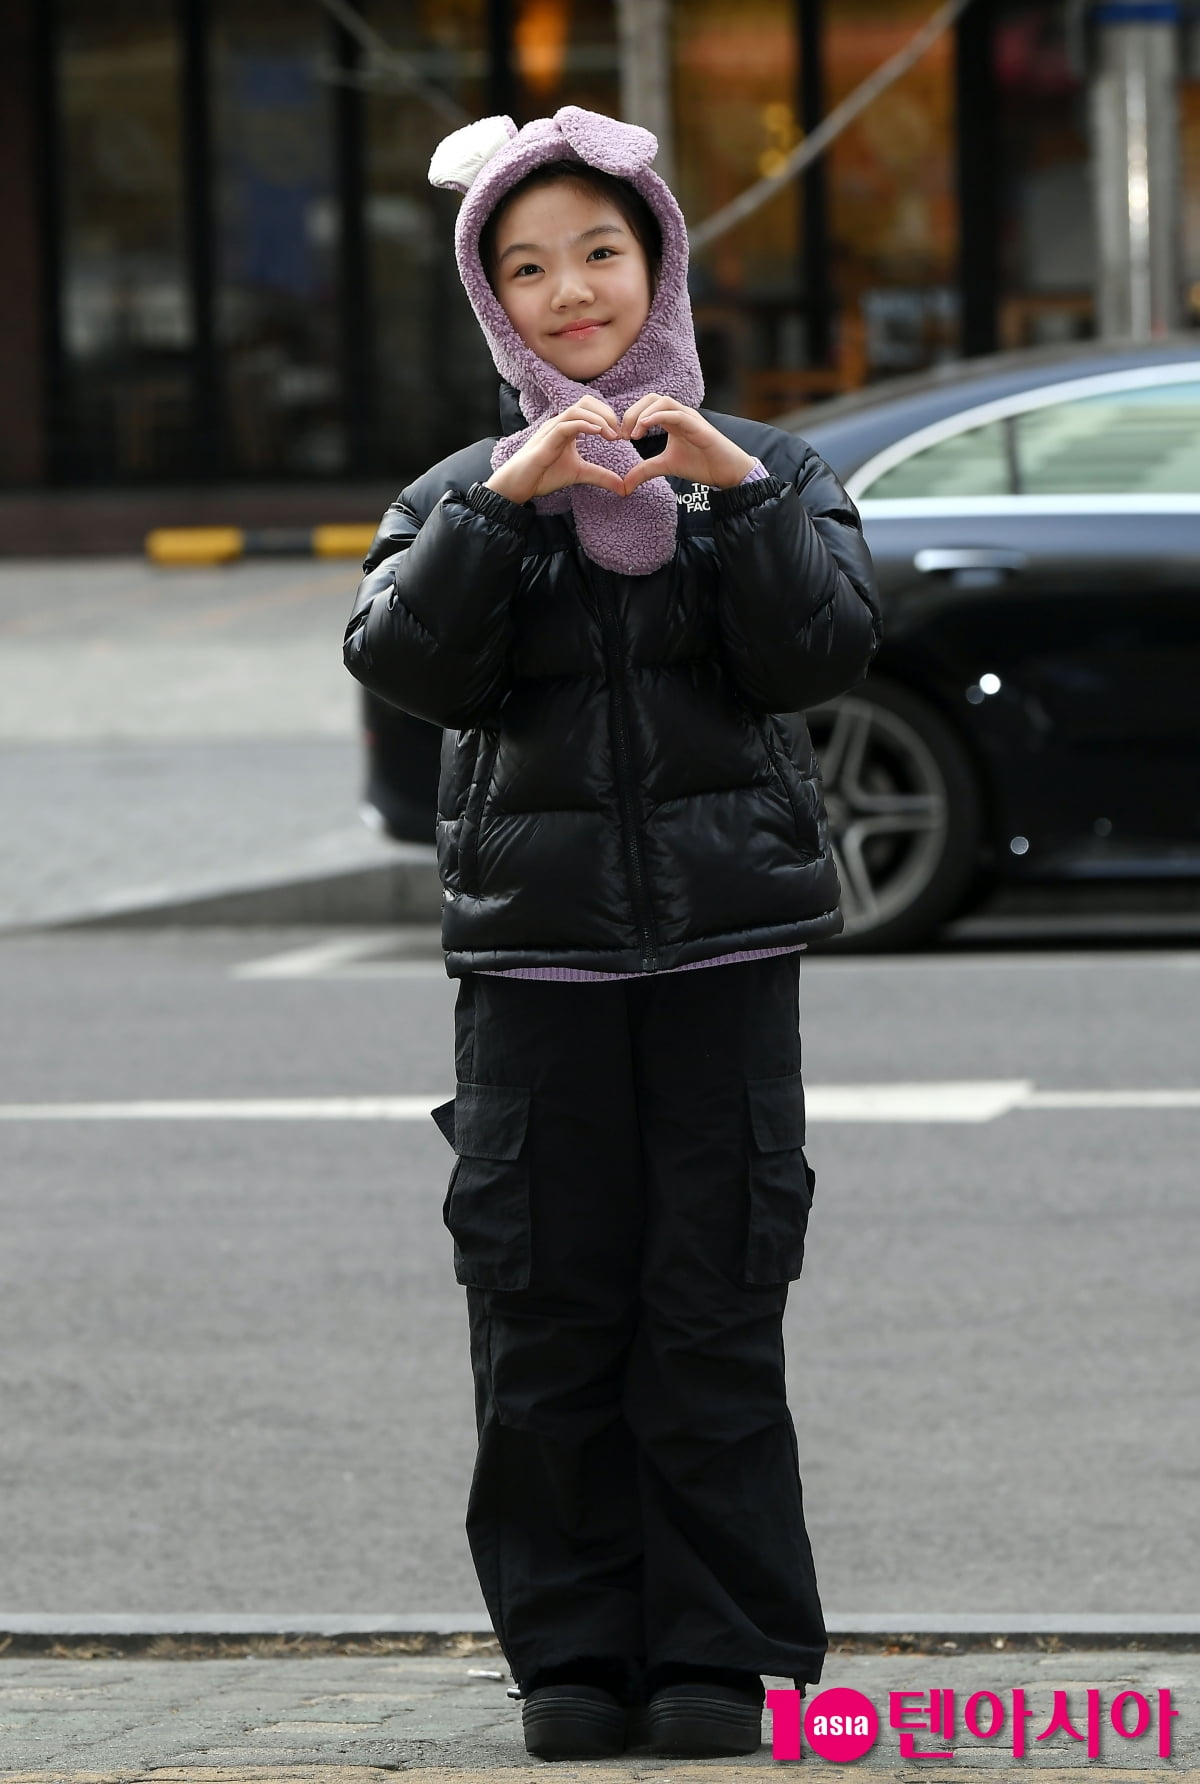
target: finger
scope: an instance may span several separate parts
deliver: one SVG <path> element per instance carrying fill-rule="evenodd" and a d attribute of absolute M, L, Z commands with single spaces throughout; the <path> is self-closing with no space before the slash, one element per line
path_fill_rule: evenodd
<path fill-rule="evenodd" d="M 657 476 L 671 475 L 672 467 L 663 464 L 663 454 L 656 457 L 643 461 L 626 473 L 623 482 L 624 493 L 629 494 L 643 483 Z"/>
<path fill-rule="evenodd" d="M 640 416 L 648 406 L 670 400 L 663 397 L 661 393 L 651 392 L 640 398 L 627 408 L 621 420 L 622 429 L 629 438 L 629 430 L 633 427 Z"/>
<path fill-rule="evenodd" d="M 619 430 L 620 421 L 615 411 L 601 399 L 589 393 L 579 399 L 575 407 L 579 409 L 587 409 L 594 412 L 615 429 Z"/>
<path fill-rule="evenodd" d="M 559 414 L 548 418 L 531 438 L 529 444 L 550 445 L 555 451 L 560 450 L 565 439 L 573 437 L 577 431 L 591 431 L 609 437 L 618 437 L 607 430 L 607 425 L 599 415 L 590 410 L 584 411 L 577 405 Z"/>
<path fill-rule="evenodd" d="M 669 432 L 676 431 L 688 436 L 693 431 L 689 424 L 693 412 L 663 399 L 657 407 L 648 408 L 634 424 L 629 435 L 631 440 L 643 437 L 652 427 L 660 427 Z"/>
<path fill-rule="evenodd" d="M 621 437 L 619 421 L 614 411 L 597 398 L 584 397 L 564 411 L 559 419 L 584 415 L 599 421 L 605 430 L 605 437 L 615 439 Z"/>
<path fill-rule="evenodd" d="M 604 434 L 604 425 L 592 416 L 575 416 L 563 415 L 555 421 L 547 437 L 548 443 L 559 451 L 570 442 L 583 435 L 599 436 Z"/>
<path fill-rule="evenodd" d="M 576 484 L 590 484 L 604 489 L 618 496 L 623 496 L 627 493 L 625 484 L 621 477 L 605 467 L 594 464 L 581 458 L 575 478 Z"/>

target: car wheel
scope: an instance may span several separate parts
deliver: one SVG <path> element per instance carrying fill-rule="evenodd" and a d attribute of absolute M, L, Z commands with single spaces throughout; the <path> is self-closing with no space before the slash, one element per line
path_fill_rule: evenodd
<path fill-rule="evenodd" d="M 833 945 L 842 950 L 869 951 L 908 947 L 925 940 L 957 911 L 978 869 L 981 823 L 980 796 L 971 766 L 949 727 L 928 705 L 898 685 L 878 679 L 805 716 L 822 772 L 830 842 L 842 887 L 843 937 Z"/>

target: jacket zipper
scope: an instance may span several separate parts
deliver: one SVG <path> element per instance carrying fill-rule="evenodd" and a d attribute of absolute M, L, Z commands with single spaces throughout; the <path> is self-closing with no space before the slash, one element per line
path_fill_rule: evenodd
<path fill-rule="evenodd" d="M 605 656 L 612 690 L 612 704 L 617 761 L 617 784 L 622 813 L 631 899 L 640 933 L 643 971 L 650 972 L 657 969 L 658 954 L 656 931 L 643 867 L 627 713 L 627 682 L 616 611 L 609 590 L 593 572 L 581 550 L 585 580 L 592 589 L 600 617 Z"/>

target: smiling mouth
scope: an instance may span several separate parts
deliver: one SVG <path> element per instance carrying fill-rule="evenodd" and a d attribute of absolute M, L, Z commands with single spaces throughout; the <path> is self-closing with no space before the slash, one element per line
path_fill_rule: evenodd
<path fill-rule="evenodd" d="M 566 338 L 583 336 L 593 332 L 606 324 L 598 320 L 571 325 L 554 333 L 556 338 Z"/>

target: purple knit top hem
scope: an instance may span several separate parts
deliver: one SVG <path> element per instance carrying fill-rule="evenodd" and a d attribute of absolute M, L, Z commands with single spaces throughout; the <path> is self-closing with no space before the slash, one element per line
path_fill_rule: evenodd
<path fill-rule="evenodd" d="M 744 950 L 655 972 L 619 973 L 553 966 L 506 969 L 476 969 L 484 976 L 495 976 L 526 980 L 580 983 L 638 980 L 736 963 L 746 962 L 803 951 L 807 944 L 799 943 L 769 948 Z"/>

